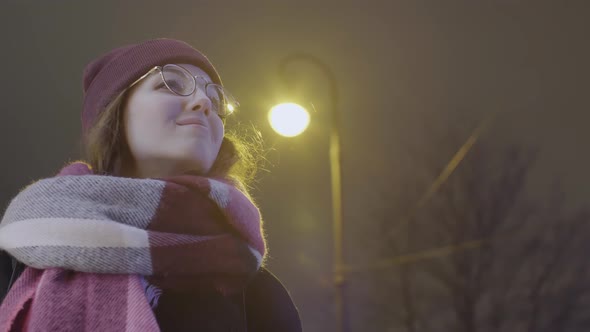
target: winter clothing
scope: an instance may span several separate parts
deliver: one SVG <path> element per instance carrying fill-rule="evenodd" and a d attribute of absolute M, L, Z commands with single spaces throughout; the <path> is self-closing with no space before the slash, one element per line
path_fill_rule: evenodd
<path fill-rule="evenodd" d="M 250 282 L 242 294 L 235 294 L 230 301 L 225 300 L 218 294 L 202 292 L 195 294 L 184 292 L 164 292 L 155 311 L 156 317 L 162 331 L 169 331 L 182 332 L 195 331 L 197 326 L 201 327 L 202 331 L 244 331 L 253 332 L 257 331 L 296 332 L 303 331 L 297 310 L 284 286 L 267 270 L 262 268 Z"/>
<path fill-rule="evenodd" d="M 135 179 L 93 175 L 83 163 L 76 162 L 63 169 L 58 177 L 42 180 L 26 187 L 10 204 L 0 225 L 0 247 L 29 266 L 15 284 L 0 308 L 0 331 L 9 331 L 11 326 L 22 324 L 23 329 L 35 331 L 60 329 L 70 331 L 95 330 L 160 331 L 161 324 L 178 331 L 178 324 L 186 326 L 187 322 L 175 318 L 177 308 L 189 313 L 183 319 L 190 319 L 189 326 L 200 326 L 209 330 L 238 329 L 247 325 L 244 309 L 246 298 L 243 290 L 259 268 L 266 251 L 258 209 L 246 196 L 227 182 L 188 174 L 162 179 Z M 154 313 L 149 305 L 156 308 L 163 289 L 165 303 Z M 252 296 L 266 293 L 262 286 Z M 223 320 L 228 315 L 238 317 L 233 320 Z M 291 325 L 299 325 L 297 318 Z"/>
<path fill-rule="evenodd" d="M 164 291 L 161 295 L 157 306 L 154 310 L 159 327 L 163 331 L 185 332 L 194 331 L 198 326 L 201 330 L 210 332 L 219 331 L 263 331 L 301 332 L 302 328 L 298 312 L 287 291 L 277 278 L 263 266 L 247 285 L 242 293 L 229 297 L 222 297 L 219 293 L 203 292 L 176 292 Z M 9 288 L 6 283 L 11 276 L 17 279 L 25 267 L 22 263 L 16 263 L 14 274 L 10 267 L 0 270 L 0 286 L 2 290 Z M 24 331 L 22 317 L 18 317 L 10 331 Z M 5 265 L 10 266 L 9 256 L 0 252 L 0 260 Z"/>
<path fill-rule="evenodd" d="M 146 41 L 142 43 L 129 45 L 114 49 L 88 64 L 84 70 L 83 85 L 84 94 L 82 120 L 82 131 L 84 137 L 100 114 L 111 101 L 126 88 L 148 71 L 155 66 L 171 63 L 183 63 L 194 64 L 203 70 L 209 75 L 213 82 L 221 85 L 221 79 L 211 62 L 200 52 L 184 42 L 176 40 L 163 38 Z"/>
<path fill-rule="evenodd" d="M 12 202 L 5 213 L 0 231 L 0 246 L 10 254 L 30 267 L 15 285 L 16 291 L 10 294 L 0 314 L 0 330 L 7 330 L 28 300 L 35 298 L 27 317 L 32 329 L 55 327 L 75 331 L 90 326 L 98 330 L 123 330 L 132 326 L 141 327 L 140 331 L 157 331 L 158 327 L 146 300 L 140 275 L 148 276 L 150 281 L 160 287 L 182 291 L 205 287 L 227 294 L 238 292 L 261 265 L 265 250 L 258 209 L 247 197 L 233 186 L 217 180 L 191 175 L 176 176 L 160 180 L 152 179 L 136 179 L 94 175 L 88 167 L 85 175 L 56 177 L 39 181 L 25 188 Z M 55 300 L 58 296 L 64 306 L 61 311 L 55 310 Z M 136 303 L 134 310 L 127 310 L 127 302 Z M 72 173 L 66 168 L 61 174 Z M 70 270 L 87 273 L 74 273 Z"/>

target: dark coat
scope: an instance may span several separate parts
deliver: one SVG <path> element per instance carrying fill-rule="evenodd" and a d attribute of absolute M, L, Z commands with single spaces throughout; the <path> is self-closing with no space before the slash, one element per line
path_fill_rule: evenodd
<path fill-rule="evenodd" d="M 263 331 L 298 332 L 303 330 L 297 309 L 287 291 L 278 278 L 269 271 L 262 268 L 246 287 L 243 292 L 230 298 L 226 298 L 215 292 L 205 292 L 193 293 L 164 291 L 159 299 L 158 306 L 154 310 L 155 316 L 162 331 L 193 331 L 197 330 L 208 331 L 246 331 L 250 332 Z M 0 302 L 4 298 L 10 285 L 11 276 L 13 282 L 25 268 L 22 263 L 14 264 L 10 257 L 3 252 L 0 252 Z"/>

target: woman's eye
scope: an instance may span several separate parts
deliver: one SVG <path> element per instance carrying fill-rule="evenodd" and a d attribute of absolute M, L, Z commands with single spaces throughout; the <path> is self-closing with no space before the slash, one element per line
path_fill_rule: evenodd
<path fill-rule="evenodd" d="M 169 83 L 170 88 L 174 90 L 181 90 L 181 85 L 174 82 L 173 83 Z"/>

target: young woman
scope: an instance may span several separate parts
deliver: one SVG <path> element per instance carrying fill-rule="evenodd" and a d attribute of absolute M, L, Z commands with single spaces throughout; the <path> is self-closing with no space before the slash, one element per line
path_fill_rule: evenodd
<path fill-rule="evenodd" d="M 170 39 L 156 39 L 114 49 L 89 64 L 84 71 L 83 140 L 86 153 L 85 160 L 68 164 L 54 177 L 38 181 L 24 188 L 10 203 L 0 225 L 0 248 L 13 258 L 13 267 L 5 279 L 10 279 L 9 290 L 0 308 L 0 331 L 301 331 L 300 319 L 291 298 L 278 279 L 263 267 L 266 248 L 260 214 L 245 188 L 255 171 L 255 152 L 224 132 L 225 120 L 238 106 L 211 63 L 203 54 L 184 42 Z"/>

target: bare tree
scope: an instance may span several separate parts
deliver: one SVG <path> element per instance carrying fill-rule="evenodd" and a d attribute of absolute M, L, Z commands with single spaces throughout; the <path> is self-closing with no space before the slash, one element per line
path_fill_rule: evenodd
<path fill-rule="evenodd" d="M 384 222 L 383 229 L 394 235 L 385 240 L 384 255 L 393 256 L 419 252 L 437 247 L 480 241 L 479 247 L 468 250 L 456 250 L 452 255 L 393 266 L 388 271 L 378 270 L 381 276 L 386 273 L 391 276 L 392 283 L 384 310 L 395 311 L 398 322 L 396 331 L 585 331 L 590 329 L 590 314 L 585 314 L 585 306 L 590 303 L 589 281 L 590 272 L 584 253 L 588 251 L 589 220 L 587 211 L 572 212 L 568 209 L 565 195 L 557 184 L 542 193 L 530 182 L 538 151 L 529 147 L 502 144 L 481 140 L 474 147 L 444 184 L 405 225 L 392 225 L 391 219 Z M 425 187 L 425 183 L 434 179 L 465 138 L 451 132 L 436 140 L 437 146 L 418 156 L 413 173 L 417 177 L 408 177 L 408 181 L 416 187 Z M 409 206 L 418 198 L 415 194 L 395 196 L 401 201 L 393 214 L 400 215 L 400 206 Z"/>

